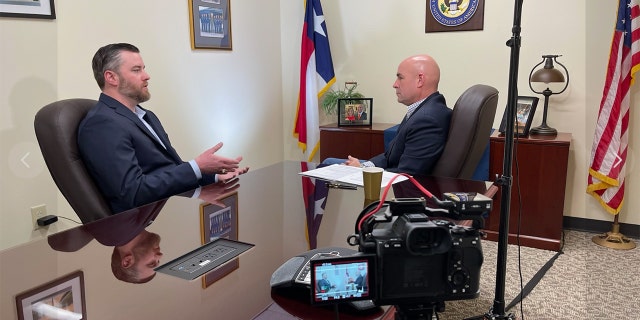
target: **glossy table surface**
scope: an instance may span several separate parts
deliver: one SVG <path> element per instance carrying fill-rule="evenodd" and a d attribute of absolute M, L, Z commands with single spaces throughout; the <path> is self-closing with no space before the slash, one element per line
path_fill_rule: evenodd
<path fill-rule="evenodd" d="M 163 254 L 160 265 L 202 246 L 202 239 L 201 200 L 175 196 L 157 204 L 155 214 L 148 216 L 149 210 L 139 210 L 135 213 L 117 215 L 1 252 L 2 266 L 0 277 L 2 296 L 2 319 L 16 319 L 15 295 L 78 270 L 83 270 L 87 316 L 91 319 L 251 319 L 275 303 L 283 308 L 293 314 L 306 307 L 305 300 L 291 301 L 272 292 L 269 283 L 272 273 L 288 259 L 308 250 L 305 209 L 302 193 L 301 162 L 286 161 L 253 171 L 241 176 L 237 207 L 238 217 L 237 237 L 239 241 L 255 244 L 253 248 L 239 256 L 239 267 L 205 288 L 201 278 L 190 281 L 158 272 L 151 281 L 143 284 L 133 284 L 117 280 L 111 271 L 110 262 L 114 246 L 123 242 L 144 229 L 161 237 L 160 248 Z M 356 219 L 362 210 L 364 197 L 362 188 L 356 190 L 330 189 L 327 203 L 317 235 L 318 248 L 333 246 L 356 248 L 348 245 L 345 238 L 354 233 Z M 486 192 L 485 182 L 424 177 L 417 180 L 438 198 L 443 192 L 460 191 Z M 394 185 L 387 198 L 423 196 L 408 180 Z M 381 310 L 375 317 L 383 315 Z"/>

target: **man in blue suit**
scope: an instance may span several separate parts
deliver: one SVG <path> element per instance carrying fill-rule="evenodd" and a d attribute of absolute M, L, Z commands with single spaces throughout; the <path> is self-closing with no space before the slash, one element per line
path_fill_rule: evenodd
<path fill-rule="evenodd" d="M 353 166 L 377 166 L 391 172 L 401 172 L 411 174 L 430 174 L 443 151 L 448 135 L 452 110 L 447 107 L 444 96 L 437 91 L 440 78 L 440 68 L 434 59 L 427 55 L 416 55 L 405 59 L 399 64 L 395 81 L 393 85 L 399 102 L 407 106 L 407 112 L 399 126 L 396 135 L 385 152 L 365 162 L 350 156 L 342 163 Z M 323 163 L 336 163 L 335 159 L 328 159 Z"/>
<path fill-rule="evenodd" d="M 153 112 L 143 108 L 139 104 L 150 99 L 148 84 L 150 77 L 145 70 L 145 66 L 138 49 L 130 44 L 118 43 L 104 46 L 97 51 L 93 58 L 92 64 L 94 76 L 102 92 L 96 105 L 88 113 L 79 126 L 78 133 L 78 146 L 85 165 L 111 207 L 113 214 L 195 189 L 194 197 L 198 196 L 215 201 L 215 197 L 238 188 L 236 177 L 248 171 L 247 167 L 241 168 L 239 164 L 243 157 L 233 159 L 215 155 L 222 146 L 222 142 L 207 150 L 193 160 L 187 162 L 183 161 L 171 145 L 168 135 Z"/>

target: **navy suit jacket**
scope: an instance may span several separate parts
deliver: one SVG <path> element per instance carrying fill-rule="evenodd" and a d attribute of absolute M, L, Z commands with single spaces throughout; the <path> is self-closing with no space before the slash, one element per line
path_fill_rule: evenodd
<path fill-rule="evenodd" d="M 411 174 L 430 174 L 443 151 L 448 135 L 452 110 L 447 107 L 444 96 L 437 92 L 429 96 L 412 114 L 408 119 L 403 120 L 399 127 L 396 135 L 385 152 L 370 159 L 375 165 L 391 172 L 399 172 Z"/>
<path fill-rule="evenodd" d="M 157 140 L 138 117 L 138 116 L 119 102 L 105 94 L 101 94 L 98 103 L 88 113 L 78 127 L 78 144 L 81 156 L 88 170 L 111 207 L 114 214 L 188 191 L 199 187 L 199 182 L 190 164 L 183 161 L 171 145 L 169 138 L 158 119 L 153 112 L 146 110 L 147 120 L 162 141 L 166 149 Z"/>

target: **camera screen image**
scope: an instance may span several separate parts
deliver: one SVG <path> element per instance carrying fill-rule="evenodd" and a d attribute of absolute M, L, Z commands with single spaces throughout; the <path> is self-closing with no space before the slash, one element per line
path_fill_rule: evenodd
<path fill-rule="evenodd" d="M 311 286 L 312 304 L 333 304 L 345 301 L 362 300 L 367 300 L 372 299 L 372 293 L 375 288 L 374 282 L 375 276 L 369 272 L 374 272 L 374 255 L 367 255 L 359 254 L 353 256 L 311 260 Z"/>

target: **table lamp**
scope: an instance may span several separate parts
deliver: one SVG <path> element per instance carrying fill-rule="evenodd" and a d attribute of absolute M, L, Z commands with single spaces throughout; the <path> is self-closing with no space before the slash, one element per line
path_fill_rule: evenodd
<path fill-rule="evenodd" d="M 530 130 L 530 134 L 535 135 L 557 135 L 557 130 L 548 126 L 547 123 L 547 117 L 549 96 L 555 94 L 559 94 L 565 91 L 569 83 L 569 75 L 566 67 L 557 61 L 557 57 L 562 55 L 542 55 L 543 60 L 532 68 L 529 78 L 529 85 L 531 90 L 536 93 L 544 95 L 544 102 L 543 119 L 541 125 Z M 559 91 L 550 89 L 549 84 L 551 83 L 564 83 L 564 88 Z M 547 87 L 542 91 L 536 91 L 532 85 L 532 83 L 544 83 Z M 564 69 L 564 74 L 559 70 L 554 67 L 554 61 Z M 544 67 L 540 69 L 537 68 L 543 64 L 544 62 Z"/>

